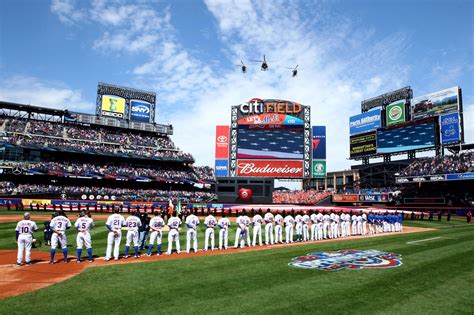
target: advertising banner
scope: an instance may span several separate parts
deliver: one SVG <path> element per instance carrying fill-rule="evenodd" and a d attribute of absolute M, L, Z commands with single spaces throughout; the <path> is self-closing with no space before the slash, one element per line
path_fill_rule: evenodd
<path fill-rule="evenodd" d="M 467 172 L 469 173 L 451 174 L 446 174 L 447 180 L 474 180 L 474 173 L 472 172 Z"/>
<path fill-rule="evenodd" d="M 238 122 L 239 125 L 276 125 L 280 124 L 287 125 L 303 125 L 304 121 L 300 118 L 289 115 L 283 114 L 268 113 L 266 114 L 261 114 L 249 116 L 239 119 Z"/>
<path fill-rule="evenodd" d="M 342 203 L 340 202 L 354 203 L 358 202 L 358 195 L 356 194 L 333 194 L 332 196 L 332 200 L 333 202 Z"/>
<path fill-rule="evenodd" d="M 230 126 L 220 125 L 216 127 L 215 152 L 215 158 L 218 159 L 228 159 L 229 153 L 229 134 Z"/>
<path fill-rule="evenodd" d="M 405 112 L 405 100 L 399 100 L 401 101 L 397 101 L 390 104 L 386 107 L 386 126 L 390 126 L 405 122 L 406 121 Z"/>
<path fill-rule="evenodd" d="M 228 163 L 229 163 L 227 159 L 216 159 L 215 162 L 215 176 L 218 177 L 225 177 L 229 176 L 229 172 Z"/>
<path fill-rule="evenodd" d="M 377 152 L 376 131 L 368 133 L 352 136 L 350 138 L 350 157 L 352 158 L 357 157 L 374 154 Z"/>
<path fill-rule="evenodd" d="M 326 161 L 324 160 L 313 160 L 312 163 L 312 178 L 325 178 L 326 176 Z"/>
<path fill-rule="evenodd" d="M 435 145 L 435 130 L 433 121 L 429 121 L 397 128 L 377 131 L 377 154 L 401 152 L 405 151 L 422 149 L 434 147 Z"/>
<path fill-rule="evenodd" d="M 102 115 L 110 117 L 120 118 L 124 118 L 125 108 L 125 99 L 120 97 L 107 95 L 103 95 L 102 97 L 102 101 L 101 106 Z"/>
<path fill-rule="evenodd" d="M 358 134 L 374 130 L 381 127 L 381 109 L 380 108 L 367 112 L 363 113 L 350 117 L 349 121 L 350 129 L 350 135 Z"/>
<path fill-rule="evenodd" d="M 254 98 L 240 105 L 234 106 L 237 110 L 237 117 L 240 121 L 244 117 L 256 115 L 265 114 L 289 115 L 296 118 L 303 120 L 304 105 L 290 101 L 285 100 L 271 99 L 266 99 Z"/>
<path fill-rule="evenodd" d="M 456 111 L 456 113 L 447 114 L 439 116 L 441 131 L 441 144 L 458 143 L 460 140 L 460 122 L 459 115 Z"/>
<path fill-rule="evenodd" d="M 390 201 L 390 195 L 388 194 L 367 194 L 363 195 L 359 195 L 358 200 L 359 198 L 359 202 L 376 202 L 385 203 Z"/>
<path fill-rule="evenodd" d="M 324 160 L 326 159 L 326 127 L 324 126 L 313 126 L 312 129 L 312 141 L 313 159 Z"/>
<path fill-rule="evenodd" d="M 418 97 L 412 99 L 412 105 L 411 109 L 412 113 L 412 119 L 420 119 L 447 113 L 455 112 L 459 111 L 459 87 L 454 87 L 437 92 Z"/>
<path fill-rule="evenodd" d="M 237 175 L 247 177 L 264 177 L 287 178 L 303 178 L 303 161 L 293 160 L 247 160 L 238 160 L 237 166 Z"/>
<path fill-rule="evenodd" d="M 151 104 L 141 101 L 132 100 L 130 103 L 130 119 L 134 121 L 146 122 L 150 122 Z"/>

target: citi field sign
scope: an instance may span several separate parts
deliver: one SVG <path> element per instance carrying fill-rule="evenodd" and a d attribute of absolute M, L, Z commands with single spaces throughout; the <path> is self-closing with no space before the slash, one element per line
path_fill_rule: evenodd
<path fill-rule="evenodd" d="M 293 102 L 282 100 L 265 99 L 253 98 L 247 102 L 240 105 L 239 108 L 240 113 L 246 116 L 248 115 L 261 114 L 271 113 L 272 114 L 285 114 L 294 116 L 298 116 L 302 111 L 303 105 Z"/>

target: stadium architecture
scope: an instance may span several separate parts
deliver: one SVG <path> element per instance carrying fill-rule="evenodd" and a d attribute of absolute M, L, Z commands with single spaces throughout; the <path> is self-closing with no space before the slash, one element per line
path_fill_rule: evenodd
<path fill-rule="evenodd" d="M 0 203 L 4 205 L 32 205 L 40 207 L 49 207 L 86 206 L 92 208 L 107 209 L 113 205 L 130 209 L 137 206 L 151 209 L 165 205 L 171 199 L 185 203 L 206 203 L 215 199 L 211 188 L 214 183 L 213 169 L 206 167 L 195 167 L 193 156 L 177 148 L 172 140 L 173 126 L 154 123 L 156 93 L 99 83 L 97 96 L 96 115 L 6 102 L 0 102 L 1 161 L 0 176 L 1 194 Z"/>

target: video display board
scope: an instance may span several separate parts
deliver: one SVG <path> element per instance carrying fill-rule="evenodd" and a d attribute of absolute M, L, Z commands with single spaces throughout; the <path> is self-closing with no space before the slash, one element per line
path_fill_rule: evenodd
<path fill-rule="evenodd" d="M 381 109 L 377 108 L 368 112 L 366 112 L 350 117 L 349 121 L 350 131 L 350 135 L 358 134 L 366 132 L 375 130 L 381 127 Z"/>
<path fill-rule="evenodd" d="M 412 115 L 412 119 L 420 119 L 429 117 L 436 116 L 447 113 L 458 112 L 460 107 L 459 96 L 459 87 L 456 86 L 451 88 L 417 97 L 412 99 L 411 104 L 412 104 L 411 111 Z"/>
<path fill-rule="evenodd" d="M 376 131 L 371 132 L 357 135 L 350 136 L 350 157 L 352 158 L 375 154 L 377 151 Z"/>
<path fill-rule="evenodd" d="M 377 154 L 393 153 L 430 148 L 434 147 L 436 143 L 435 130 L 435 125 L 433 120 L 425 120 L 416 123 L 396 128 L 392 128 L 383 130 L 377 130 Z"/>
<path fill-rule="evenodd" d="M 119 118 L 124 118 L 125 108 L 125 99 L 118 97 L 110 95 L 106 95 L 102 96 L 102 102 L 101 107 L 102 115 L 105 116 Z"/>
<path fill-rule="evenodd" d="M 387 105 L 386 110 L 386 126 L 390 126 L 398 124 L 403 123 L 406 121 L 406 101 L 404 100 L 400 100 Z"/>
<path fill-rule="evenodd" d="M 151 106 L 152 105 L 148 103 L 143 101 L 131 100 L 130 102 L 131 106 L 130 113 L 130 120 L 144 122 L 150 122 Z"/>
<path fill-rule="evenodd" d="M 452 113 L 439 116 L 441 136 L 441 143 L 444 144 L 459 143 L 461 139 L 460 128 L 460 120 L 459 113 Z"/>

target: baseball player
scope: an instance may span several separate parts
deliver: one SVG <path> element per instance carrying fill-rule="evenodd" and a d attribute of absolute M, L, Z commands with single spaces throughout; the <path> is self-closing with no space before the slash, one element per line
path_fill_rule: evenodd
<path fill-rule="evenodd" d="M 326 212 L 325 212 L 322 218 L 323 226 L 322 224 L 323 234 L 323 238 L 326 239 L 328 238 L 330 229 L 330 219 L 331 221 L 330 215 Z"/>
<path fill-rule="evenodd" d="M 282 215 L 279 213 L 278 213 L 274 216 L 275 224 L 275 244 L 278 243 L 283 243 L 282 235 L 283 223 L 284 220 Z"/>
<path fill-rule="evenodd" d="M 305 212 L 302 219 L 303 219 L 303 241 L 307 241 L 310 239 L 309 236 L 309 227 L 310 219 L 309 215 Z"/>
<path fill-rule="evenodd" d="M 161 255 L 162 235 L 162 228 L 164 227 L 165 223 L 161 216 L 161 214 L 158 210 L 154 212 L 154 217 L 150 220 L 149 224 L 149 228 L 151 233 L 150 235 L 148 251 L 147 256 L 151 256 L 155 241 L 156 239 L 157 247 L 157 255 Z"/>
<path fill-rule="evenodd" d="M 268 245 L 273 245 L 274 241 L 273 224 L 274 220 L 274 216 L 271 212 L 269 208 L 268 207 L 267 211 L 264 216 L 265 226 L 265 244 Z"/>
<path fill-rule="evenodd" d="M 75 228 L 78 232 L 76 237 L 77 249 L 77 262 L 80 263 L 81 261 L 82 250 L 85 245 L 88 255 L 88 260 L 90 263 L 93 262 L 93 259 L 91 243 L 91 236 L 90 231 L 94 225 L 93 219 L 86 215 L 85 211 L 81 211 L 80 216 L 76 221 L 74 225 Z"/>
<path fill-rule="evenodd" d="M 350 229 L 351 227 L 351 215 L 348 213 L 346 213 L 345 216 L 345 227 L 346 231 L 345 233 L 346 237 L 352 236 L 351 235 Z"/>
<path fill-rule="evenodd" d="M 60 210 L 57 214 L 51 221 L 50 226 L 53 233 L 51 239 L 50 264 L 54 264 L 54 259 L 56 248 L 59 242 L 62 248 L 64 258 L 64 262 L 68 263 L 67 257 L 68 253 L 67 244 L 67 239 L 65 231 L 71 227 L 70 221 L 65 215 L 64 211 Z"/>
<path fill-rule="evenodd" d="M 223 248 L 227 250 L 228 246 L 228 229 L 230 225 L 230 222 L 228 218 L 226 218 L 226 215 L 224 211 L 222 211 L 222 216 L 220 220 L 219 218 L 218 225 L 220 229 L 219 232 L 219 247 L 220 251 Z"/>
<path fill-rule="evenodd" d="M 114 214 L 109 216 L 106 222 L 106 226 L 109 232 L 107 238 L 107 245 L 105 261 L 109 261 L 112 256 L 112 246 L 114 246 L 114 252 L 113 250 L 114 259 L 117 260 L 119 259 L 119 254 L 122 232 L 122 227 L 125 226 L 125 219 L 119 212 L 119 208 L 114 208 Z"/>
<path fill-rule="evenodd" d="M 311 223 L 311 238 L 309 238 L 313 241 L 317 239 L 317 214 L 319 214 L 319 211 L 316 211 L 316 213 L 313 212 L 310 216 Z"/>
<path fill-rule="evenodd" d="M 374 234 L 374 215 L 371 210 L 367 216 L 368 222 L 369 234 L 372 235 Z"/>
<path fill-rule="evenodd" d="M 318 211 L 317 216 L 316 214 L 317 224 L 316 230 L 317 240 L 322 240 L 323 238 L 323 213 L 322 213 Z"/>
<path fill-rule="evenodd" d="M 140 256 L 139 251 L 139 230 L 142 225 L 142 223 L 140 219 L 140 214 L 137 210 L 133 215 L 127 217 L 126 221 L 125 221 L 127 229 L 128 229 L 126 237 L 125 254 L 124 258 L 128 258 L 129 251 L 130 247 L 130 245 L 133 240 L 134 250 L 134 257 L 137 258 Z"/>
<path fill-rule="evenodd" d="M 250 218 L 246 215 L 246 211 L 244 209 L 244 214 L 241 221 L 245 226 L 246 228 L 245 238 L 247 242 L 247 246 L 249 247 L 251 246 L 250 233 L 250 228 L 251 222 Z"/>
<path fill-rule="evenodd" d="M 354 213 L 351 218 L 352 228 L 352 235 L 357 235 L 357 215 Z"/>
<path fill-rule="evenodd" d="M 242 211 L 236 220 L 236 226 L 237 224 L 236 232 L 234 248 L 237 248 L 239 245 L 242 249 L 244 245 L 245 240 L 244 242 L 245 233 L 246 229 L 245 224 L 242 223 L 243 216 L 244 212 Z"/>
<path fill-rule="evenodd" d="M 182 221 L 177 216 L 177 212 L 173 212 L 173 217 L 171 217 L 168 221 L 169 232 L 168 235 L 168 249 L 166 253 L 167 255 L 171 255 L 174 240 L 175 244 L 177 254 L 181 253 L 180 252 L 180 246 L 179 229 L 182 223 Z"/>
<path fill-rule="evenodd" d="M 213 251 L 215 246 L 215 233 L 214 229 L 217 224 L 217 220 L 215 218 L 211 213 L 211 211 L 208 211 L 208 215 L 205 219 L 204 224 L 206 226 L 205 237 L 205 244 L 204 251 L 208 251 L 209 240 L 210 238 L 211 247 L 211 251 Z"/>
<path fill-rule="evenodd" d="M 187 239 L 186 246 L 186 252 L 189 253 L 191 248 L 191 241 L 193 244 L 193 248 L 194 252 L 197 252 L 198 247 L 197 236 L 197 227 L 200 223 L 199 218 L 195 215 L 193 209 L 191 213 L 186 219 L 185 222 L 187 228 L 186 239 Z"/>
<path fill-rule="evenodd" d="M 296 240 L 297 242 L 301 242 L 302 241 L 303 225 L 303 218 L 300 212 L 299 211 L 295 217 L 296 229 Z"/>
<path fill-rule="evenodd" d="M 332 210 L 329 216 L 330 218 L 329 222 L 329 226 L 328 235 L 330 239 L 334 238 L 334 232 L 335 218 L 335 214 Z"/>
<path fill-rule="evenodd" d="M 252 218 L 253 232 L 253 239 L 252 246 L 256 246 L 257 238 L 258 237 L 259 242 L 259 246 L 262 246 L 261 223 L 262 225 L 263 219 L 261 215 L 261 208 L 258 213 Z"/>
<path fill-rule="evenodd" d="M 362 213 L 361 216 L 361 221 L 362 227 L 361 232 L 363 236 L 366 236 L 367 234 L 367 215 L 364 213 Z"/>
<path fill-rule="evenodd" d="M 30 219 L 30 215 L 27 211 L 23 216 L 23 220 L 19 221 L 15 229 L 16 233 L 16 243 L 18 244 L 17 265 L 21 267 L 23 260 L 23 255 L 25 252 L 25 264 L 30 267 L 31 263 L 31 251 L 33 240 L 33 232 L 38 229 L 36 223 Z"/>
<path fill-rule="evenodd" d="M 284 218 L 285 230 L 285 238 L 287 245 L 288 243 L 292 243 L 294 242 L 293 239 L 294 223 L 295 221 L 293 217 L 289 214 Z"/>

